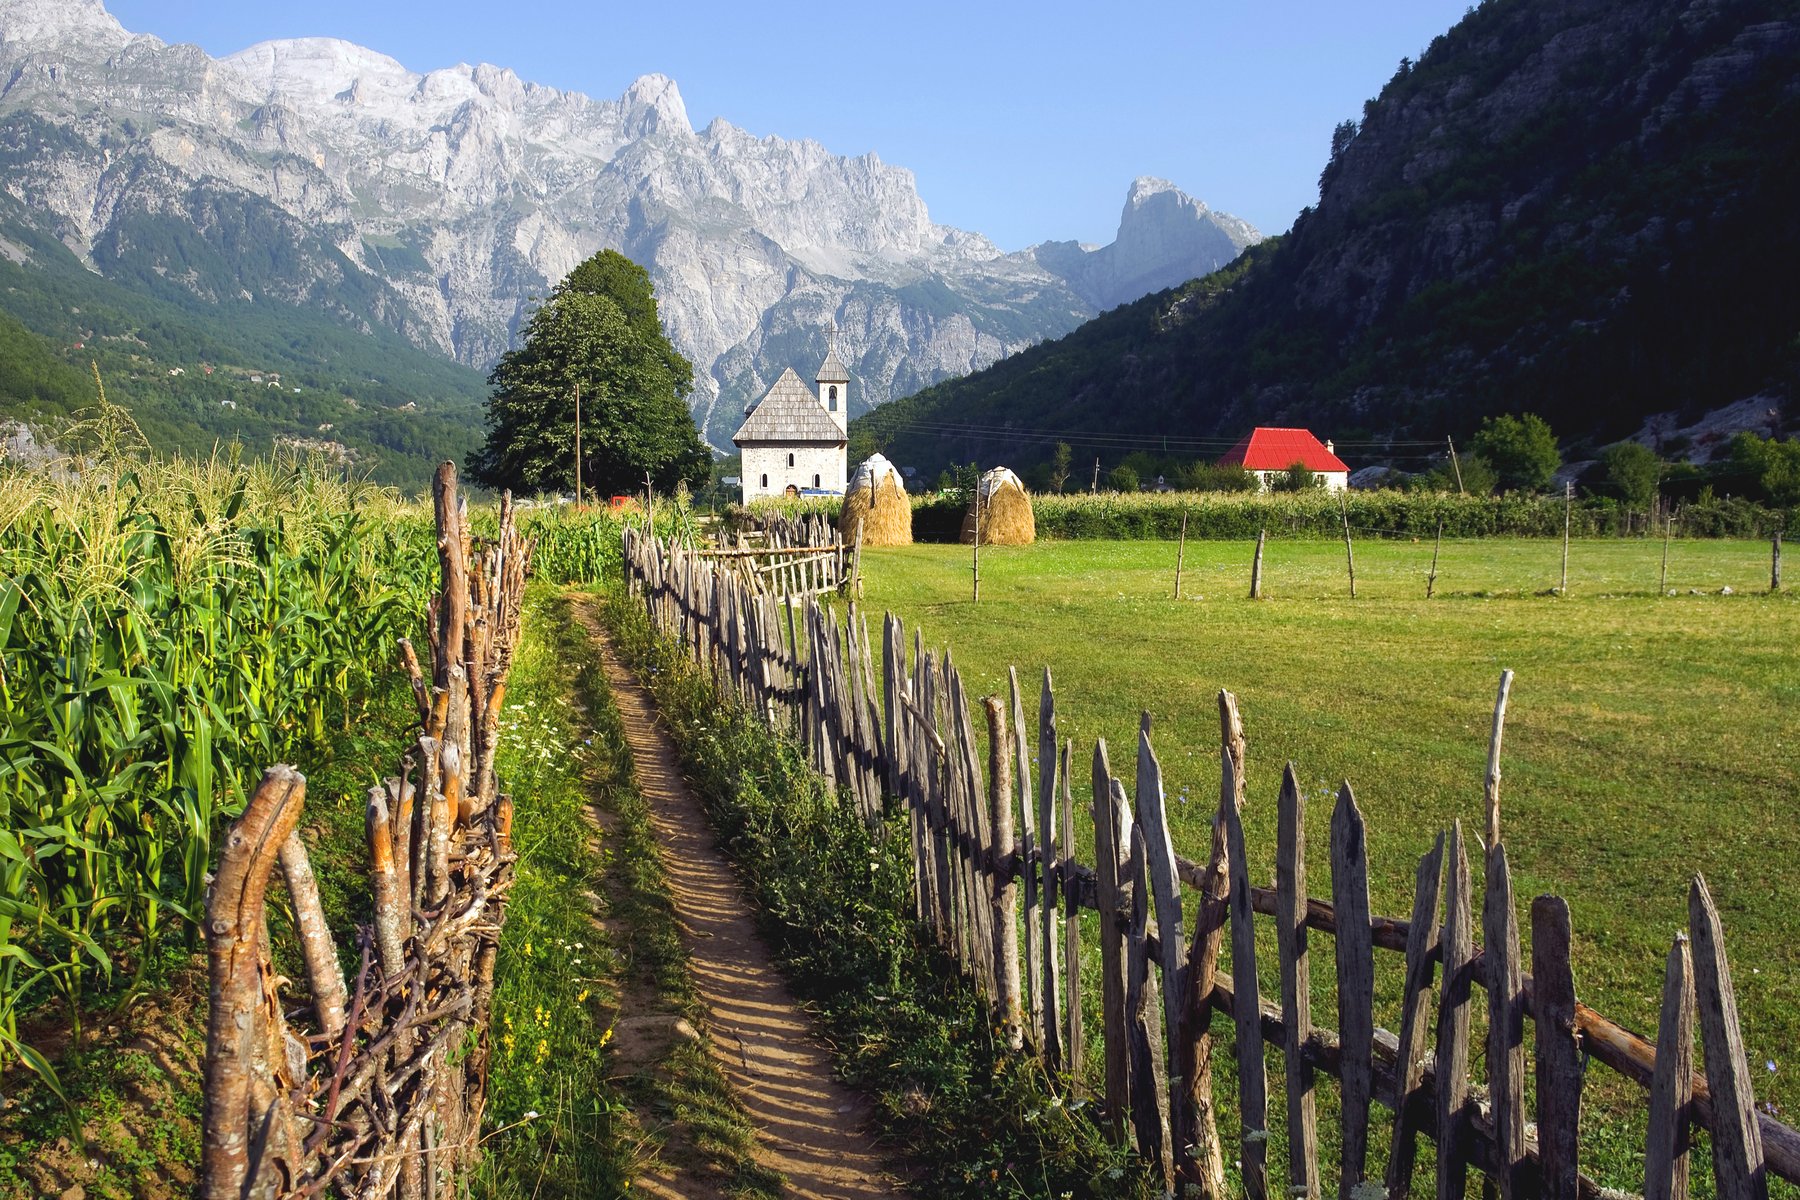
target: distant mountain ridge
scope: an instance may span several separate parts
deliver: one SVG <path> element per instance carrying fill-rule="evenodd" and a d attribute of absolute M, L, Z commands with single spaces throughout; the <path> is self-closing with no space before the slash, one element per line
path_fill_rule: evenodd
<path fill-rule="evenodd" d="M 932 223 L 910 173 L 871 154 L 841 158 L 814 142 L 756 137 L 720 119 L 695 132 L 674 81 L 648 74 L 610 102 L 525 82 L 504 67 L 462 65 L 419 75 L 383 54 L 330 38 L 267 42 L 221 58 L 123 30 L 98 0 L 0 0 L 0 185 L 39 226 L 108 278 L 217 306 L 267 301 L 312 307 L 352 326 L 387 329 L 481 369 L 509 347 L 531 302 L 594 250 L 613 246 L 649 268 L 672 339 L 696 363 L 696 415 L 721 445 L 743 410 L 788 364 L 819 359 L 833 321 L 852 374 L 854 411 L 993 362 L 1171 279 L 1214 269 L 1259 237 L 1255 230 L 1154 180 L 1133 185 L 1116 242 L 1097 251 L 1061 242 L 1006 255 L 983 236 Z"/>
<path fill-rule="evenodd" d="M 1596 445 L 1633 432 L 1650 413 L 1677 413 L 1681 423 L 1755 395 L 1792 416 L 1800 379 L 1800 293 L 1791 276 L 1800 256 L 1800 5 L 1764 0 L 1486 0 L 1391 79 L 1360 117 L 1338 127 L 1318 199 L 1287 235 L 1256 245 L 1229 268 L 1102 315 L 1068 336 L 889 405 L 853 425 L 851 436 L 905 464 L 933 470 L 948 461 L 1033 462 L 1088 432 L 1114 461 L 1127 441 L 1154 452 L 1164 439 L 1234 439 L 1256 424 L 1303 425 L 1340 440 L 1461 436 L 1490 413 L 1538 411 L 1560 434 Z"/>

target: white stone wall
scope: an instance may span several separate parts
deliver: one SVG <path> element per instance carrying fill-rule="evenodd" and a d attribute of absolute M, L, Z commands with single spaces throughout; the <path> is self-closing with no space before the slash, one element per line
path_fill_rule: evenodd
<path fill-rule="evenodd" d="M 848 383 L 829 384 L 822 381 L 815 381 L 820 403 L 833 419 L 841 431 L 847 431 Z M 829 394 L 832 388 L 836 388 L 838 394 L 834 405 Z"/>
<path fill-rule="evenodd" d="M 817 488 L 843 493 L 847 480 L 847 451 L 845 446 L 804 445 L 787 447 L 758 445 L 742 448 L 742 490 L 745 503 L 764 496 L 782 496 L 789 485 L 799 489 Z"/>
<path fill-rule="evenodd" d="M 1315 472 L 1315 477 L 1320 479 L 1325 490 L 1332 492 L 1348 490 L 1348 472 Z M 1276 479 L 1285 479 L 1288 472 L 1284 469 L 1279 471 L 1252 471 L 1259 478 L 1263 492 L 1270 491 Z"/>

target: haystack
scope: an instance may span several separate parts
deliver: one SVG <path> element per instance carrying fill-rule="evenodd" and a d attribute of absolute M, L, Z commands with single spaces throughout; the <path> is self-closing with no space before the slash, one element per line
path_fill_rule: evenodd
<path fill-rule="evenodd" d="M 977 489 L 981 508 L 980 517 L 981 542 L 985 545 L 1027 545 L 1035 542 L 1035 521 L 1030 499 L 1019 477 L 1006 467 L 996 467 L 981 475 Z M 974 507 L 972 504 L 963 521 L 960 540 L 965 544 L 973 544 L 976 524 Z"/>
<path fill-rule="evenodd" d="M 900 473 L 884 456 L 875 453 L 858 467 L 846 490 L 841 512 L 839 527 L 846 543 L 855 542 L 859 521 L 862 527 L 863 544 L 867 546 L 912 545 L 912 511 Z"/>

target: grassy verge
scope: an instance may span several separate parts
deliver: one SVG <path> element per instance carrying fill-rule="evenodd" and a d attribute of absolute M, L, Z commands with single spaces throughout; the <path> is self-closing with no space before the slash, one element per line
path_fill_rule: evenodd
<path fill-rule="evenodd" d="M 572 618 L 567 601 L 539 588 L 529 596 L 523 643 L 512 673 L 499 769 L 503 787 L 519 798 L 514 837 L 520 856 L 503 937 L 493 1019 L 494 1044 L 486 1152 L 474 1193 L 494 1198 L 627 1195 L 632 1178 L 660 1170 L 662 1157 L 693 1154 L 730 1195 L 775 1196 L 780 1187 L 751 1161 L 752 1138 L 703 1045 L 677 1037 L 646 1062 L 621 1063 L 614 1035 L 624 1008 L 659 1007 L 692 1017 L 695 1000 L 644 801 L 633 784 L 620 721 L 589 640 Z M 606 836 L 589 820 L 589 802 L 597 803 L 606 822 Z"/>
<path fill-rule="evenodd" d="M 795 745 L 772 734 L 652 632 L 639 605 L 614 594 L 604 610 L 622 651 L 650 687 L 682 753 L 684 768 L 760 907 L 772 948 L 797 990 L 821 1018 L 848 1076 L 874 1095 L 882 1123 L 916 1158 L 920 1194 L 947 1197 L 1138 1196 L 1150 1193 L 1132 1161 L 1107 1145 L 1079 1108 L 1056 1098 L 1039 1068 L 998 1048 L 982 1002 L 949 963 L 918 937 L 910 917 L 910 874 L 904 829 L 897 823 L 872 834 L 808 767 Z"/>

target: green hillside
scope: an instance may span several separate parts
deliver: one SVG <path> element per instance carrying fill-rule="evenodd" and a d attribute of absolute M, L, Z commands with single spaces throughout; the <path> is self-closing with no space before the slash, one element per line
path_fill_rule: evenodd
<path fill-rule="evenodd" d="M 24 421 L 51 437 L 58 421 L 95 400 L 90 363 L 98 363 L 110 399 L 129 408 L 155 448 L 167 452 L 208 453 L 216 446 L 239 444 L 252 453 L 267 453 L 279 441 L 321 451 L 383 482 L 414 489 L 424 486 L 436 461 L 462 458 L 479 440 L 486 383 L 478 372 L 416 347 L 394 331 L 355 318 L 359 274 L 345 271 L 337 285 L 298 303 L 265 294 L 223 293 L 210 303 L 184 288 L 127 273 L 125 283 L 91 272 L 22 208 L 0 203 L 0 420 Z M 195 238 L 179 218 L 144 216 L 128 224 L 136 239 L 157 241 L 160 256 L 175 255 L 223 284 L 237 281 L 257 254 L 255 221 L 246 222 L 236 256 L 228 259 Z M 116 245 L 95 252 L 132 262 Z M 268 278 L 280 278 L 281 268 L 270 264 Z"/>
<path fill-rule="evenodd" d="M 1536 410 L 1563 435 L 1596 444 L 1630 433 L 1647 414 L 1673 410 L 1689 417 L 1763 391 L 1775 405 L 1792 397 L 1800 374 L 1800 292 L 1789 277 L 1800 246 L 1791 200 L 1800 190 L 1800 28 L 1794 4 L 1738 0 L 1699 10 L 1673 0 L 1488 0 L 1396 73 L 1358 120 L 1340 126 L 1321 178 L 1321 200 L 1284 236 L 1256 246 L 1224 271 L 1102 315 L 1066 337 L 886 406 L 851 426 L 856 443 L 932 472 L 951 461 L 1042 462 L 1057 439 L 1113 462 L 1131 447 L 1212 450 L 1202 439 L 1235 439 L 1256 422 L 1305 424 L 1339 440 L 1427 439 L 1470 432 L 1485 414 Z"/>

